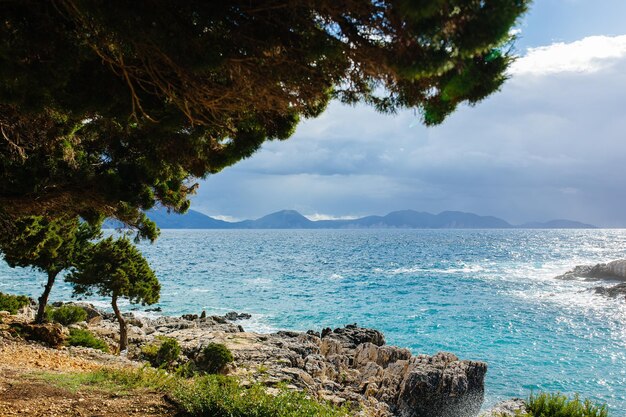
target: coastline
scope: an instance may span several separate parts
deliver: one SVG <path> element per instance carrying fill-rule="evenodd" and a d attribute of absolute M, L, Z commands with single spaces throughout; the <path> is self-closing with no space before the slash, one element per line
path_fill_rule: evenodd
<path fill-rule="evenodd" d="M 387 345 L 381 332 L 352 325 L 330 330 L 300 332 L 282 331 L 271 334 L 248 333 L 236 322 L 247 315 L 232 313 L 225 316 L 187 315 L 176 317 L 139 318 L 131 313 L 125 313 L 128 323 L 130 348 L 126 354 L 116 358 L 135 362 L 141 359 L 141 347 L 152 342 L 159 336 L 173 337 L 180 343 L 185 360 L 194 360 L 201 348 L 209 343 L 222 343 L 232 351 L 235 361 L 225 369 L 225 373 L 239 379 L 243 385 L 261 383 L 271 389 L 285 384 L 289 389 L 305 392 L 316 399 L 339 405 L 348 404 L 359 409 L 359 416 L 386 417 L 450 416 L 473 417 L 479 413 L 484 398 L 484 377 L 488 367 L 485 363 L 461 360 L 451 353 L 440 353 L 433 356 L 423 355 L 413 356 L 408 350 Z M 111 314 L 98 310 L 87 304 L 80 303 L 89 313 L 87 322 L 73 324 L 68 327 L 87 329 L 105 340 L 111 345 L 115 344 L 118 327 Z M 32 314 L 32 307 L 26 307 L 17 320 L 28 321 Z M 69 348 L 75 354 L 82 355 L 86 349 Z M 6 327 L 0 334 L 3 338 L 15 340 L 6 332 Z"/>

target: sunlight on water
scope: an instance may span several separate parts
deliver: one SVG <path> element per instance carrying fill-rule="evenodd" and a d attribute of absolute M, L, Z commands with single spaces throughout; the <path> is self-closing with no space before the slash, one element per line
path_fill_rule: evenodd
<path fill-rule="evenodd" d="M 384 330 L 389 343 L 410 348 L 413 352 L 432 354 L 441 350 L 451 351 L 462 358 L 484 360 L 489 364 L 486 405 L 511 396 L 527 396 L 532 389 L 575 393 L 609 403 L 614 417 L 626 414 L 626 302 L 596 295 L 592 288 L 609 283 L 557 280 L 553 278 L 578 264 L 590 264 L 626 258 L 626 230 L 545 231 L 529 230 L 441 230 L 177 231 L 165 230 L 156 245 L 140 245 L 163 283 L 160 306 L 165 314 L 199 313 L 220 314 L 234 310 L 254 314 L 241 324 L 247 329 L 263 332 L 285 329 L 303 330 L 339 326 L 354 322 Z M 11 269 L 4 264 L 0 266 L 0 291 L 39 294 L 44 278 L 29 270 Z M 68 299 L 72 289 L 62 283 L 53 289 L 52 300 Z M 97 306 L 108 307 L 106 300 L 97 300 Z"/>

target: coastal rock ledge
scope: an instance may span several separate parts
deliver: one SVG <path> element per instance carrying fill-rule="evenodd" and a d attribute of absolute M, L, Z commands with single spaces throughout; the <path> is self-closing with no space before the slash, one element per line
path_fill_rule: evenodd
<path fill-rule="evenodd" d="M 232 351 L 235 361 L 228 370 L 229 374 L 237 376 L 246 384 L 260 382 L 271 388 L 284 383 L 290 388 L 304 391 L 317 398 L 330 401 L 336 404 L 351 404 L 355 406 L 355 415 L 373 417 L 474 417 L 478 415 L 484 398 L 484 380 L 488 365 L 482 362 L 460 360 L 452 353 L 438 353 L 433 356 L 423 355 L 414 356 L 406 349 L 387 345 L 381 332 L 352 324 L 332 330 L 300 332 L 282 331 L 272 334 L 246 333 L 240 325 L 229 320 L 225 316 L 189 315 L 179 318 L 169 317 L 147 318 L 134 317 L 129 313 L 129 358 L 139 358 L 141 346 L 154 340 L 158 336 L 175 337 L 181 345 L 185 360 L 193 360 L 208 343 L 222 343 Z M 117 334 L 117 324 L 109 314 L 103 313 L 101 318 L 82 324 L 112 342 Z M 228 318 L 249 317 L 232 313 Z"/>
<path fill-rule="evenodd" d="M 620 298 L 626 301 L 626 260 L 618 260 L 607 263 L 601 263 L 593 265 L 577 265 L 571 270 L 563 274 L 556 277 L 556 279 L 568 280 L 583 279 L 590 281 L 610 280 L 611 281 L 622 281 L 617 285 L 608 287 L 602 286 L 595 287 L 594 290 L 597 294 L 615 298 Z"/>
<path fill-rule="evenodd" d="M 556 277 L 557 279 L 570 280 L 581 278 L 589 280 L 596 280 L 605 279 L 622 281 L 626 281 L 626 260 L 618 260 L 607 263 L 601 263 L 593 265 L 578 265 L 573 269 L 563 274 Z"/>

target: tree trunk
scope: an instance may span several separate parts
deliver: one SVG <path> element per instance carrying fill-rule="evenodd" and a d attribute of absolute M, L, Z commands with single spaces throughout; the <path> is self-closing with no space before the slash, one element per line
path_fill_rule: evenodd
<path fill-rule="evenodd" d="M 45 310 L 51 290 L 58 272 L 48 271 L 48 278 L 43 294 L 38 298 L 39 304 L 37 313 L 35 321 L 38 324 L 42 324 L 44 320 L 45 314 Z"/>
<path fill-rule="evenodd" d="M 115 294 L 112 298 L 112 305 L 115 315 L 120 326 L 120 334 L 119 349 L 120 353 L 127 349 L 128 341 L 128 337 L 127 332 L 126 323 L 117 305 L 117 297 Z"/>

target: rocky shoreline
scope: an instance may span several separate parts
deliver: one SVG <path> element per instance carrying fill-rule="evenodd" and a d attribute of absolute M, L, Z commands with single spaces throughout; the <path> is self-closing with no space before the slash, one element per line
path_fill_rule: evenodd
<path fill-rule="evenodd" d="M 154 342 L 160 336 L 172 337 L 178 340 L 182 349 L 180 363 L 196 360 L 203 347 L 210 343 L 222 343 L 230 349 L 235 361 L 225 369 L 225 373 L 238 377 L 244 385 L 260 382 L 270 389 L 280 385 L 306 392 L 313 397 L 337 404 L 350 404 L 359 410 L 358 415 L 373 417 L 474 417 L 478 415 L 484 399 L 484 382 L 487 366 L 484 362 L 461 360 L 451 353 L 441 352 L 434 355 L 413 355 L 406 349 L 387 345 L 381 332 L 352 324 L 341 328 L 302 332 L 282 331 L 270 334 L 262 334 L 245 331 L 238 321 L 251 316 L 232 312 L 224 316 L 207 316 L 204 312 L 199 315 L 184 315 L 180 317 L 161 316 L 156 318 L 138 317 L 132 313 L 125 314 L 128 323 L 129 349 L 122 354 L 121 361 L 141 361 L 141 346 Z M 88 311 L 87 321 L 68 326 L 89 330 L 112 345 L 116 344 L 119 327 L 113 315 L 99 310 L 89 304 L 76 303 Z M 32 305 L 21 312 L 24 317 L 33 317 Z M 58 325 L 53 325 L 62 333 L 69 330 Z M 0 331 L 0 336 L 11 337 L 7 332 Z"/>

